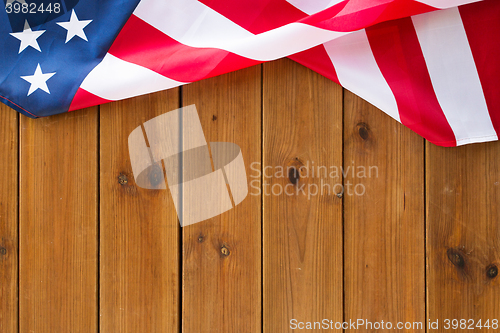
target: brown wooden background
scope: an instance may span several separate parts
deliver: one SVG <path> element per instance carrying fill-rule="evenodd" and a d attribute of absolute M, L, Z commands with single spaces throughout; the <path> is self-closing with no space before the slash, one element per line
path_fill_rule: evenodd
<path fill-rule="evenodd" d="M 31 120 L 2 105 L 0 119 L 0 332 L 13 333 L 238 332 L 290 332 L 289 319 L 304 321 L 362 319 L 387 322 L 440 320 L 442 333 L 444 319 L 500 319 L 500 277 L 494 277 L 500 262 L 500 146 L 499 142 L 444 149 L 431 144 L 348 91 L 286 58 L 171 90 L 57 116 Z M 248 196 L 238 207 L 212 219 L 180 229 L 169 191 L 144 190 L 134 185 L 126 138 L 135 127 L 156 116 L 190 103 L 197 106 L 207 141 L 232 141 L 241 147 L 248 175 L 253 174 L 249 163 L 260 162 L 266 166 L 300 166 L 308 161 L 327 166 L 378 166 L 379 176 L 365 179 L 348 177 L 343 181 L 362 182 L 366 188 L 365 196 L 282 196 Z M 319 182 L 318 178 L 300 177 L 297 184 Z M 297 179 L 279 178 L 270 181 L 284 185 Z"/>

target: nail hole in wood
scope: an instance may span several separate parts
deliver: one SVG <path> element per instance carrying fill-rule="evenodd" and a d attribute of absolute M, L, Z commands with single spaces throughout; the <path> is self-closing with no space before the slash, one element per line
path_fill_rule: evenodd
<path fill-rule="evenodd" d="M 492 279 L 498 276 L 498 268 L 495 264 L 491 264 L 493 265 L 488 266 L 487 271 L 487 276 Z"/>
<path fill-rule="evenodd" d="M 221 248 L 221 252 L 223 256 L 227 256 L 226 257 L 230 255 L 230 252 L 228 248 L 224 245 Z"/>
<path fill-rule="evenodd" d="M 128 178 L 125 174 L 121 173 L 118 177 L 118 181 L 120 185 L 126 185 L 128 182 Z"/>

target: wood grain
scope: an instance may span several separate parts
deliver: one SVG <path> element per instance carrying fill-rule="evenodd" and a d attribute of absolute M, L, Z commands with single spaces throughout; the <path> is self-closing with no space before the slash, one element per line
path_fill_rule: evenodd
<path fill-rule="evenodd" d="M 231 333 L 260 332 L 261 328 L 261 197 L 249 193 L 245 200 L 234 208 L 216 217 L 183 228 L 183 289 L 182 320 L 183 332 L 226 332 Z M 261 162 L 261 69 L 259 65 L 243 70 L 191 84 L 183 88 L 183 105 L 196 104 L 207 142 L 233 142 L 241 148 L 248 180 L 253 171 L 249 168 L 252 162 Z"/>
<path fill-rule="evenodd" d="M 21 116 L 20 127 L 20 227 L 19 233 L 20 245 L 19 298 L 20 332 L 73 332 L 97 332 L 97 107 L 89 109 L 35 120 Z"/>
<path fill-rule="evenodd" d="M 264 255 L 263 272 L 264 306 L 263 310 L 264 332 L 292 332 L 290 322 L 293 318 L 300 322 L 320 321 L 326 318 L 336 322 L 342 320 L 342 200 L 336 194 L 340 192 L 341 178 L 330 176 L 330 167 L 342 166 L 342 91 L 341 87 L 312 71 L 287 59 L 264 64 L 264 108 L 263 141 L 265 174 L 262 181 L 264 193 Z M 328 174 L 313 175 L 319 165 L 328 168 Z M 285 170 L 283 175 L 279 173 L 280 168 Z"/>
<path fill-rule="evenodd" d="M 106 333 L 111 332 L 123 333 L 130 332 L 178 332 L 180 328 L 180 305 L 179 254 L 180 227 L 172 200 L 168 190 L 156 190 L 139 188 L 135 183 L 128 148 L 128 137 L 131 132 L 146 121 L 179 107 L 179 89 L 172 89 L 167 91 L 113 103 L 102 105 L 100 115 L 100 303 L 100 332 Z"/>
<path fill-rule="evenodd" d="M 373 322 L 390 321 L 394 326 L 399 322 L 425 322 L 424 193 L 424 144 L 423 139 L 360 98 L 345 90 L 344 166 L 347 176 L 344 181 L 345 219 L 344 249 L 345 267 L 344 283 L 345 287 L 345 319 L 355 321 L 361 319 Z M 423 323 L 421 328 L 413 327 L 407 332 L 424 332 L 425 328 Z M 378 331 L 369 327 L 364 327 L 364 331 Z"/>
<path fill-rule="evenodd" d="M 2 179 L 0 182 L 0 332 L 16 332 L 18 325 L 18 212 L 18 120 L 19 115 L 13 110 L 0 103 L 0 172 Z"/>
<path fill-rule="evenodd" d="M 239 332 L 289 333 L 291 318 L 301 322 L 365 320 L 385 323 L 439 321 L 439 329 L 431 332 L 471 331 L 466 329 L 445 329 L 445 319 L 466 319 L 467 329 L 473 318 L 475 331 L 489 331 L 475 327 L 489 320 L 490 332 L 494 331 L 492 319 L 500 319 L 500 246 L 500 142 L 445 149 L 428 143 L 366 102 L 319 75 L 285 58 L 171 90 L 108 104 L 85 110 L 33 120 L 0 105 L 0 295 L 0 333 L 35 333 Z M 183 105 L 196 104 L 207 141 L 232 142 L 241 147 L 250 186 L 248 197 L 234 209 L 214 218 L 181 229 L 169 190 L 146 190 L 135 185 L 128 150 L 128 135 L 138 126 L 156 116 L 178 108 L 181 100 Z M 345 176 L 330 177 L 331 167 L 350 168 Z M 330 194 L 306 196 L 311 191 L 325 189 L 330 185 Z M 318 176 L 318 166 L 327 166 L 328 176 Z M 425 328 L 412 327 L 405 332 L 424 332 Z M 292 195 L 271 193 L 286 188 Z M 257 176 L 265 167 L 270 177 Z M 357 166 L 365 167 L 364 176 L 358 172 Z"/>
<path fill-rule="evenodd" d="M 488 319 L 490 327 L 493 318 L 500 321 L 500 283 L 497 271 L 500 266 L 500 211 L 498 207 L 500 200 L 500 142 L 477 144 L 454 148 L 443 148 L 427 143 L 426 164 L 427 204 L 427 245 L 428 267 L 427 281 L 428 299 L 428 316 L 431 321 L 439 320 L 439 332 L 445 332 L 445 319 L 467 320 L 466 329 L 459 326 L 455 332 L 470 332 L 469 327 L 473 319 L 475 331 L 489 331 L 475 326 L 480 319 L 483 326 Z M 498 330 L 490 328 L 489 332 Z"/>

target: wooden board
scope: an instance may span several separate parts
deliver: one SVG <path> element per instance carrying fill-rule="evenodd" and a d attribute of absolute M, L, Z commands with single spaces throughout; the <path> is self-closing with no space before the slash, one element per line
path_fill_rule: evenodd
<path fill-rule="evenodd" d="M 168 190 L 154 190 L 140 188 L 135 184 L 128 147 L 128 136 L 134 129 L 150 119 L 179 107 L 179 89 L 173 89 L 168 91 L 103 105 L 100 112 L 100 286 L 100 332 L 134 333 L 141 332 L 177 332 L 180 327 L 180 306 L 179 253 L 180 227 L 170 194 Z"/>
<path fill-rule="evenodd" d="M 97 326 L 97 179 L 97 107 L 85 110 L 36 120 L 21 116 L 20 127 L 20 196 L 19 237 L 20 241 L 19 302 L 20 321 L 19 332 L 97 332 Z"/>
<path fill-rule="evenodd" d="M 263 291 L 263 332 L 292 332 L 293 319 L 302 322 L 320 321 L 326 318 L 335 321 L 342 321 L 342 199 L 335 194 L 342 191 L 334 186 L 341 180 L 324 175 L 313 175 L 313 170 L 318 171 L 317 167 L 325 166 L 330 174 L 330 167 L 342 166 L 342 88 L 333 82 L 290 60 L 286 59 L 264 64 L 263 105 L 263 164 L 266 169 L 262 181 L 264 197 L 263 246 Z M 280 168 L 285 170 L 284 174 L 279 173 Z"/>
<path fill-rule="evenodd" d="M 18 213 L 18 114 L 13 110 L 2 104 L 0 104 L 0 172 L 2 179 L 0 182 L 0 332 L 16 332 L 18 325 Z"/>
<path fill-rule="evenodd" d="M 183 228 L 183 261 L 182 270 L 183 282 L 182 326 L 183 332 L 228 332 L 260 332 L 261 328 L 261 197 L 249 194 L 245 200 L 234 208 L 216 217 Z M 241 149 L 246 168 L 247 178 L 251 175 L 250 163 L 261 161 L 261 69 L 259 65 L 243 70 L 191 84 L 183 88 L 183 105 L 196 105 L 207 142 L 229 142 L 237 144 Z"/>
<path fill-rule="evenodd" d="M 477 331 L 489 331 L 477 326 L 480 319 L 483 326 L 488 319 L 491 327 L 493 319 L 500 321 L 500 281 L 498 275 L 500 264 L 500 157 L 500 142 L 494 142 L 455 148 L 443 148 L 427 143 L 426 166 L 427 204 L 427 247 L 428 265 L 427 280 L 428 302 L 428 318 L 433 322 L 439 319 L 439 329 L 435 332 L 447 332 L 445 319 L 458 319 L 458 329 L 453 329 L 453 322 L 449 323 L 454 332 L 470 332 L 469 325 Z M 490 327 L 490 331 L 498 331 L 499 325 L 496 330 Z"/>
<path fill-rule="evenodd" d="M 446 329 L 445 319 L 474 320 L 475 331 L 488 331 L 475 325 L 489 321 L 490 332 L 495 331 L 492 319 L 500 319 L 499 245 L 500 241 L 500 142 L 443 149 L 428 143 L 369 104 L 317 74 L 289 60 L 284 59 L 162 92 L 88 109 L 36 120 L 21 116 L 4 106 L 0 107 L 2 178 L 0 185 L 0 333 L 101 332 L 263 332 L 268 333 L 292 331 L 291 318 L 301 322 L 367 320 L 374 322 L 440 322 L 437 332 L 470 331 L 465 329 Z M 137 187 L 133 178 L 127 140 L 131 131 L 151 118 L 190 104 L 196 104 L 207 141 L 234 142 L 241 147 L 250 186 L 248 197 L 235 208 L 219 216 L 181 229 L 169 190 L 148 190 Z M 307 199 L 308 190 L 326 183 L 333 188 L 332 195 L 312 195 Z M 339 167 L 365 166 L 365 177 L 348 172 L 344 180 Z M 337 167 L 337 178 L 317 176 L 319 166 Z M 270 190 L 297 189 L 304 185 L 305 194 L 271 194 Z M 257 176 L 265 165 L 268 176 L 283 166 L 283 174 L 272 177 Z M 406 332 L 424 332 L 414 326 Z M 259 187 L 269 195 L 255 194 Z M 341 194 L 335 184 L 345 185 Z"/>
<path fill-rule="evenodd" d="M 424 140 L 369 104 L 346 90 L 345 94 L 344 151 L 344 169 L 348 175 L 345 179 L 344 208 L 345 219 L 344 248 L 345 319 L 355 321 L 361 319 L 373 322 L 391 322 L 394 326 L 399 322 L 422 322 L 422 328 L 414 327 L 407 332 L 424 332 L 425 311 L 424 184 L 423 160 Z M 348 171 L 348 167 L 354 168 L 355 173 Z M 378 331 L 373 329 L 368 326 L 368 331 Z"/>

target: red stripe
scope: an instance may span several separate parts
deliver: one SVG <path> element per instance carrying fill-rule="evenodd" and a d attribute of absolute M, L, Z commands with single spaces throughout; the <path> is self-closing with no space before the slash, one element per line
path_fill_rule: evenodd
<path fill-rule="evenodd" d="M 112 101 L 104 99 L 93 94 L 81 88 L 79 88 L 76 93 L 71 103 L 70 107 L 68 111 L 72 111 L 82 109 L 88 107 L 107 103 Z"/>
<path fill-rule="evenodd" d="M 405 125 L 433 143 L 446 146 L 456 146 L 456 140 L 453 132 L 440 106 L 434 91 L 428 71 L 411 18 L 405 18 L 379 24 L 366 30 L 370 45 L 378 65 L 383 75 L 390 87 L 396 99 L 401 121 Z"/>
<path fill-rule="evenodd" d="M 482 86 L 492 123 L 498 136 L 500 136 L 500 2 L 497 0 L 487 0 L 459 7 L 459 9 L 468 39 Z"/>
<path fill-rule="evenodd" d="M 339 84 L 340 84 L 337 76 L 336 71 L 330 58 L 323 45 L 320 45 L 309 49 L 289 56 L 289 58 L 299 63 L 324 76 Z"/>
<path fill-rule="evenodd" d="M 223 50 L 212 48 L 195 48 L 181 44 L 137 17 L 132 15 L 123 28 L 108 52 L 121 59 L 147 68 L 172 79 L 182 82 L 191 82 L 225 73 L 260 63 L 259 61 L 252 60 Z"/>
<path fill-rule="evenodd" d="M 344 1 L 326 10 L 310 16 L 300 10 L 285 0 L 242 0 L 238 1 L 230 0 L 199 0 L 204 4 L 252 33 L 257 34 L 297 21 L 325 29 L 337 31 L 355 31 L 384 21 L 407 17 L 435 10 L 436 8 L 417 1 L 399 0 L 365 0 L 361 1 L 357 0 Z"/>
<path fill-rule="evenodd" d="M 1 98 L 10 103 L 14 106 L 20 109 L 36 118 L 40 117 L 42 116 L 38 116 L 32 113 L 27 110 L 6 97 L 0 96 L 0 98 Z M 11 105 L 7 104 L 5 104 L 9 106 Z"/>
<path fill-rule="evenodd" d="M 199 0 L 204 4 L 252 33 L 257 34 L 274 29 L 292 22 L 295 22 L 307 16 L 308 15 L 284 0 L 206 0 Z"/>
<path fill-rule="evenodd" d="M 355 1 L 351 0 L 342 2 L 321 12 L 302 19 L 300 22 L 324 29 L 343 32 L 359 30 L 388 20 L 398 19 L 436 10 L 436 8 L 426 5 L 417 1 L 400 0 L 386 1 L 375 0 Z"/>

